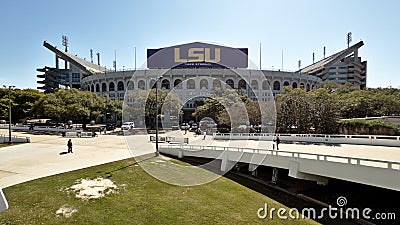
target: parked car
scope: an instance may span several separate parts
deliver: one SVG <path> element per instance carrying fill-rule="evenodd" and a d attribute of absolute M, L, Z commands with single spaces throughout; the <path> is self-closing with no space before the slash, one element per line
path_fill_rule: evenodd
<path fill-rule="evenodd" d="M 134 122 L 124 122 L 121 127 L 121 130 L 127 130 L 135 128 L 134 127 Z"/>
<path fill-rule="evenodd" d="M 190 130 L 192 131 L 196 131 L 198 127 L 197 123 L 193 123 L 191 126 Z"/>
<path fill-rule="evenodd" d="M 187 123 L 182 123 L 180 127 L 181 130 L 184 130 L 190 127 L 189 126 Z"/>

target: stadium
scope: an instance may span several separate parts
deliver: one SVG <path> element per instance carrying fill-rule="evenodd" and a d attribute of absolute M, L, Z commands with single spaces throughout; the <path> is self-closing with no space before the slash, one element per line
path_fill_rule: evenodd
<path fill-rule="evenodd" d="M 44 79 L 37 82 L 45 85 L 37 88 L 51 93 L 57 88 L 64 86 L 95 92 L 101 95 L 106 94 L 111 98 L 123 100 L 127 91 L 142 90 L 148 90 L 155 87 L 156 80 L 158 88 L 168 90 L 178 90 L 181 99 L 185 99 L 183 108 L 185 120 L 190 118 L 191 113 L 197 107 L 196 102 L 200 95 L 206 98 L 215 88 L 226 85 L 239 90 L 250 98 L 262 101 L 267 101 L 283 91 L 283 86 L 290 86 L 294 88 L 301 88 L 309 91 L 316 88 L 321 84 L 328 81 L 333 81 L 343 84 L 347 82 L 353 83 L 362 89 L 366 88 L 366 61 L 362 61 L 358 54 L 358 49 L 364 45 L 361 41 L 345 49 L 301 69 L 295 72 L 275 70 L 260 70 L 248 60 L 248 48 L 236 48 L 200 42 L 196 42 L 156 49 L 147 49 L 147 64 L 140 69 L 126 70 L 117 70 L 115 62 L 112 70 L 100 65 L 100 55 L 97 53 L 98 63 L 93 63 L 93 54 L 91 50 L 91 62 L 79 57 L 68 52 L 68 48 L 65 44 L 65 50 L 58 49 L 45 41 L 43 45 L 55 54 L 55 67 L 45 67 L 36 70 L 43 73 L 37 76 Z M 59 59 L 65 61 L 64 69 L 59 67 Z"/>

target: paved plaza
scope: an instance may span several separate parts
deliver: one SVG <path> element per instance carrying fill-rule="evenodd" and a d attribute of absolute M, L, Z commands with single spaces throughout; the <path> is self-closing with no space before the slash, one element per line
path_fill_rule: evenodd
<path fill-rule="evenodd" d="M 73 144 L 73 153 L 65 154 L 67 151 L 67 145 L 68 138 L 62 138 L 61 136 L 43 135 L 31 135 L 31 143 L 21 144 L 0 148 L 0 187 L 4 188 L 9 186 L 38 178 L 92 166 L 106 163 L 131 157 L 127 147 L 123 136 L 109 135 L 101 135 L 95 138 L 72 138 Z M 27 136 L 26 134 L 12 133 L 16 135 Z"/>

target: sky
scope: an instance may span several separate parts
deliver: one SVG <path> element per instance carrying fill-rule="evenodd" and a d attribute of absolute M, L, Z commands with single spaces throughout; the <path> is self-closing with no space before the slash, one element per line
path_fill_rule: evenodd
<path fill-rule="evenodd" d="M 358 54 L 367 62 L 367 87 L 389 87 L 400 88 L 399 70 L 400 34 L 400 1 L 392 0 L 379 1 L 367 0 L 332 0 L 328 1 L 312 0 L 246 0 L 203 0 L 199 1 L 183 0 L 114 0 L 72 0 L 68 1 L 46 0 L 27 1 L 23 0 L 0 0 L 0 85 L 14 85 L 20 88 L 37 88 L 37 68 L 55 65 L 55 55 L 43 46 L 44 40 L 62 49 L 62 34 L 69 37 L 69 52 L 90 60 L 90 49 L 101 55 L 101 64 L 111 69 L 116 52 L 118 69 L 135 67 L 135 47 L 137 68 L 146 62 L 146 48 L 158 48 L 196 41 L 203 41 L 221 44 L 231 47 L 240 47 L 249 48 L 249 57 L 258 67 L 260 60 L 259 55 L 261 43 L 261 63 L 263 69 L 279 69 L 297 71 L 299 59 L 303 67 L 312 63 L 312 53 L 315 52 L 316 61 L 322 59 L 325 45 L 327 56 L 346 48 L 346 34 L 351 31 L 353 44 L 361 40 L 365 42 Z"/>

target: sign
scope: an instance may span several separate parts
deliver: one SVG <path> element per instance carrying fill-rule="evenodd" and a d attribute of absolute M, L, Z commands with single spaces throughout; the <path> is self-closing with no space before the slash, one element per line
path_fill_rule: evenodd
<path fill-rule="evenodd" d="M 204 67 L 223 68 L 227 67 L 232 68 L 247 68 L 248 64 L 248 48 L 233 48 L 222 46 L 198 42 L 191 43 L 180 45 L 157 49 L 147 49 L 147 67 L 150 69 L 164 69 L 180 67 Z"/>
<path fill-rule="evenodd" d="M 3 192 L 2 191 L 1 187 L 0 189 L 0 212 L 7 210 L 9 207 L 7 200 Z"/>

